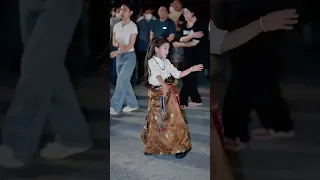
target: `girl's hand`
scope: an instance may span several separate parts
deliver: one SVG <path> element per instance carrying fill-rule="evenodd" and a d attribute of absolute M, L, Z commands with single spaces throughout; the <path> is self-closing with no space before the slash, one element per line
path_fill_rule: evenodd
<path fill-rule="evenodd" d="M 170 87 L 166 84 L 167 85 L 163 86 L 163 96 L 166 97 L 169 91 Z"/>
<path fill-rule="evenodd" d="M 118 55 L 118 51 L 114 51 L 110 53 L 110 58 L 114 58 Z"/>
<path fill-rule="evenodd" d="M 202 71 L 203 69 L 203 64 L 199 64 L 191 67 L 191 72 Z"/>

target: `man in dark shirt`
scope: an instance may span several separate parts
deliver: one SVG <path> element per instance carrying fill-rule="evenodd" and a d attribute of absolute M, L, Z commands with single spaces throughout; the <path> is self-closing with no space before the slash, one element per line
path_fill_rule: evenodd
<path fill-rule="evenodd" d="M 170 19 L 168 17 L 168 10 L 165 6 L 161 6 L 158 11 L 159 19 L 154 20 L 151 24 L 150 40 L 154 38 L 162 37 L 167 38 L 169 42 L 172 42 L 174 40 L 176 31 L 176 27 L 174 22 Z"/>

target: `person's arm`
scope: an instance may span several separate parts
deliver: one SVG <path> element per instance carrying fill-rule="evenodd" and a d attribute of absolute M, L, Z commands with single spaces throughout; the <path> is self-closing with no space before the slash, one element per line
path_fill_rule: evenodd
<path fill-rule="evenodd" d="M 200 41 L 198 40 L 192 39 L 194 40 L 184 43 L 178 42 L 174 42 L 174 46 L 177 47 L 192 47 L 197 45 Z"/>
<path fill-rule="evenodd" d="M 169 30 L 169 36 L 167 38 L 168 41 L 171 42 L 174 40 L 176 31 L 176 27 L 173 21 L 171 21 L 173 20 L 169 21 L 169 28 L 168 26 Z"/>
<path fill-rule="evenodd" d="M 135 43 L 136 41 L 137 33 L 133 33 L 135 34 L 131 34 L 130 37 L 129 44 L 125 46 L 124 47 L 124 48 L 119 49 L 119 52 L 120 54 L 126 52 L 131 49 L 134 48 Z"/>
<path fill-rule="evenodd" d="M 192 72 L 191 68 L 188 69 L 183 71 L 179 71 L 175 66 L 174 68 L 173 64 L 167 59 L 166 58 L 166 62 L 168 69 L 169 72 L 174 78 L 179 79 L 186 76 L 191 73 L 192 73 Z"/>
<path fill-rule="evenodd" d="M 112 43 L 114 47 L 119 47 L 119 44 L 116 40 L 116 34 L 117 33 L 113 32 Z"/>
<path fill-rule="evenodd" d="M 193 34 L 189 34 L 189 35 L 181 37 L 179 41 L 182 43 L 185 43 L 191 40 L 192 38 L 193 40 Z"/>
<path fill-rule="evenodd" d="M 262 29 L 261 29 L 259 20 L 256 20 L 245 26 L 235 30 L 226 33 L 222 42 L 220 50 L 221 52 L 222 53 L 227 51 L 238 47 L 246 43 L 255 37 L 262 32 Z"/>
<path fill-rule="evenodd" d="M 154 26 L 155 22 L 154 24 L 155 21 L 151 20 L 153 21 L 150 21 L 150 31 L 149 38 L 150 42 L 155 36 L 154 31 Z"/>
<path fill-rule="evenodd" d="M 162 85 L 164 88 L 166 85 L 166 84 L 164 80 L 161 75 L 161 72 L 154 59 L 150 59 L 152 60 L 148 60 L 148 65 L 150 72 L 150 76 L 157 79 L 159 81 L 160 85 Z"/>

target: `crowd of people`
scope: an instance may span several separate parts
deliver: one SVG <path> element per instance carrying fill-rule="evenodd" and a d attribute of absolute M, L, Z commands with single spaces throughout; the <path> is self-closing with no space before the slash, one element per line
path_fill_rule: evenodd
<path fill-rule="evenodd" d="M 110 55 L 114 64 L 112 76 L 116 86 L 111 99 L 110 110 L 110 115 L 116 115 L 122 112 L 131 112 L 139 109 L 139 104 L 135 95 L 132 84 L 132 79 L 147 86 L 149 90 L 149 99 L 148 112 L 146 116 L 146 123 L 141 135 L 142 140 L 145 144 L 145 155 L 154 154 L 175 154 L 177 158 L 184 158 L 191 149 L 191 144 L 187 126 L 180 111 L 189 107 L 202 105 L 202 100 L 198 90 L 198 73 L 204 69 L 204 62 L 210 60 L 205 56 L 209 54 L 209 42 L 208 31 L 209 23 L 198 17 L 197 9 L 191 6 L 190 7 L 178 0 L 174 0 L 171 4 L 169 8 L 165 6 L 160 6 L 157 11 L 158 17 L 153 16 L 154 9 L 148 8 L 142 9 L 135 19 L 134 14 L 135 8 L 128 4 L 123 4 L 118 8 L 113 8 L 111 14 L 110 24 L 112 31 L 112 43 L 113 47 Z M 180 96 L 174 86 L 179 84 L 180 77 L 182 81 Z M 191 101 L 188 102 L 190 96 Z"/>
<path fill-rule="evenodd" d="M 122 110 L 128 112 L 138 109 L 138 104 L 133 91 L 132 85 L 141 84 L 144 73 L 144 62 L 151 40 L 157 38 L 166 38 L 171 45 L 168 57 L 175 67 L 184 70 L 189 68 L 197 64 L 208 64 L 209 58 L 205 55 L 209 55 L 209 48 L 208 27 L 209 23 L 197 17 L 197 10 L 191 6 L 184 5 L 178 0 L 174 0 L 171 4 L 169 8 L 165 6 L 160 6 L 157 12 L 158 17 L 155 16 L 154 9 L 150 8 L 141 9 L 141 12 L 137 13 L 134 12 L 135 8 L 128 5 L 124 5 L 112 8 L 110 21 L 112 45 L 111 59 L 112 58 L 111 80 L 116 86 L 114 96 L 113 94 L 110 110 L 110 114 L 116 115 Z M 180 95 L 180 104 L 182 109 L 192 106 L 197 106 L 203 104 L 197 88 L 198 84 L 198 74 L 195 73 L 182 79 L 182 85 Z M 175 85 L 179 84 L 179 80 L 175 80 Z M 123 108 L 124 101 L 126 101 L 127 106 Z M 208 70 L 210 66 L 205 66 L 204 69 Z M 187 102 L 190 96 L 192 102 Z"/>

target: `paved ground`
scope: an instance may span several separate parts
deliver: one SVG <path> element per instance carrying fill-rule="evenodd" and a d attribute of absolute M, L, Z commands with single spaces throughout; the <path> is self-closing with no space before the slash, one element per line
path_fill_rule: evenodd
<path fill-rule="evenodd" d="M 305 85 L 303 81 L 299 83 L 295 80 L 292 80 L 283 82 L 283 94 L 290 104 L 295 125 L 296 137 L 292 139 L 282 140 L 252 141 L 247 149 L 239 153 L 228 153 L 237 176 L 236 180 L 301 180 L 320 179 L 319 166 L 320 168 L 320 133 L 319 129 L 320 125 L 320 113 L 319 109 L 320 105 L 320 87 L 316 80 Z M 212 85 L 212 90 L 221 98 L 224 94 L 226 85 L 225 80 L 217 79 Z M 257 117 L 253 114 L 253 121 L 250 128 L 259 127 L 259 122 Z M 272 108 L 269 112 L 272 113 Z"/>
<path fill-rule="evenodd" d="M 143 156 L 143 144 L 140 138 L 140 133 L 143 127 L 144 121 L 146 114 L 148 98 L 147 95 L 147 90 L 143 87 L 135 87 L 141 109 L 136 112 L 121 114 L 111 117 L 110 128 L 110 175 L 112 180 L 195 180 L 193 179 L 209 180 L 210 176 L 210 135 L 209 130 L 210 126 L 209 113 L 209 85 L 200 87 L 200 92 L 203 99 L 203 106 L 186 109 L 184 113 L 190 130 L 190 134 L 193 146 L 192 151 L 184 159 L 180 160 L 177 159 L 173 156 Z"/>
<path fill-rule="evenodd" d="M 86 153 L 74 156 L 64 160 L 52 161 L 47 161 L 40 158 L 36 154 L 34 162 L 27 167 L 15 170 L 6 169 L 0 167 L 0 180 L 103 180 L 108 179 L 109 175 L 109 112 L 108 108 L 109 86 L 107 77 L 100 76 L 98 77 L 80 78 L 77 84 L 77 91 L 80 103 L 86 113 L 94 141 L 94 145 L 93 149 Z M 11 98 L 14 91 L 15 78 L 7 74 L 1 76 L 0 91 L 0 125 L 3 120 Z M 47 128 L 42 139 L 42 145 L 52 140 L 53 134 L 49 127 Z"/>

